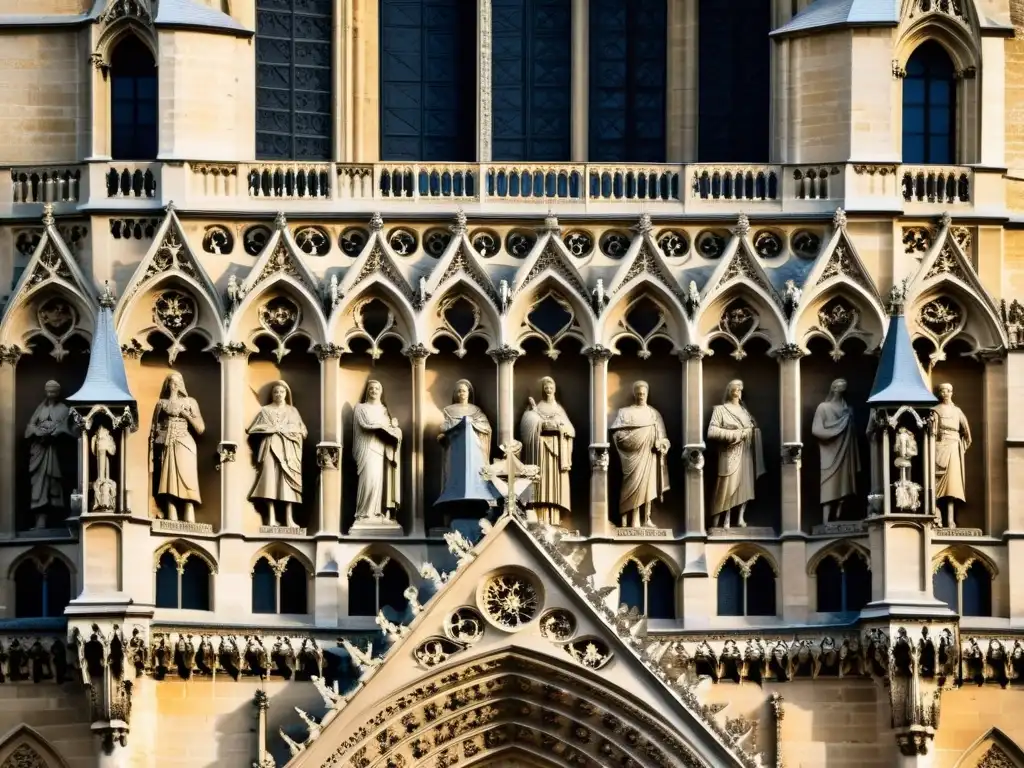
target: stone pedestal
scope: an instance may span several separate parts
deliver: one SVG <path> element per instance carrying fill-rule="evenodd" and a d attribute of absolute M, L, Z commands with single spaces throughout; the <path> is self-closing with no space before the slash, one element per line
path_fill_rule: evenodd
<path fill-rule="evenodd" d="M 835 521 L 817 525 L 812 528 L 812 535 L 817 536 L 838 536 L 852 534 L 859 534 L 863 533 L 865 529 L 863 520 L 853 520 L 849 521 Z"/>
<path fill-rule="evenodd" d="M 213 526 L 205 523 L 196 523 L 180 521 L 173 521 L 161 519 L 154 519 L 152 526 L 153 531 L 168 533 L 179 533 L 185 535 L 195 535 L 206 536 L 213 535 Z"/>
<path fill-rule="evenodd" d="M 306 527 L 292 526 L 269 526 L 261 525 L 259 529 L 259 534 L 263 535 L 293 537 L 306 537 L 307 531 Z"/>
<path fill-rule="evenodd" d="M 614 530 L 614 537 L 620 539 L 649 539 L 664 540 L 673 538 L 673 529 L 650 527 L 616 527 Z"/>
<path fill-rule="evenodd" d="M 707 533 L 709 538 L 745 539 L 770 539 L 775 537 L 775 530 L 770 527 L 743 527 L 733 526 L 728 528 L 722 527 L 715 527 L 709 528 Z"/>
<path fill-rule="evenodd" d="M 404 536 L 404 532 L 400 524 L 394 520 L 388 521 L 369 521 L 361 520 L 354 523 L 350 528 L 348 532 L 349 536 L 370 537 L 381 537 L 394 538 Z"/>

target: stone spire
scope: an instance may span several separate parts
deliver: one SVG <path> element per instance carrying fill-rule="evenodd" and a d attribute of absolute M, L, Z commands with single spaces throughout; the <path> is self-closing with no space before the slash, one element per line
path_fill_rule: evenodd
<path fill-rule="evenodd" d="M 894 285 L 890 293 L 890 319 L 872 389 L 867 402 L 873 407 L 926 406 L 934 405 L 938 400 L 926 385 L 924 375 L 912 345 L 904 314 L 906 286 Z"/>

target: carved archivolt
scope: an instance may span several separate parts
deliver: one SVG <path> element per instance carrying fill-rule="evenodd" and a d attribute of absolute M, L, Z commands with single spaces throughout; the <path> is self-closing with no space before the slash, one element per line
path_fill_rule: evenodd
<path fill-rule="evenodd" d="M 250 575 L 254 571 L 256 564 L 261 560 L 265 560 L 278 575 L 283 573 L 291 559 L 295 559 L 304 569 L 308 575 L 313 573 L 312 563 L 302 554 L 293 548 L 282 544 L 274 544 L 258 552 L 251 562 Z"/>

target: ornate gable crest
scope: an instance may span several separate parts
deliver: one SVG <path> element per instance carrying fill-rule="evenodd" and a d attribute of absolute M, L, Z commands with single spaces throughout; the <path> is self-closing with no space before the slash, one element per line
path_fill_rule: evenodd
<path fill-rule="evenodd" d="M 428 296 L 438 294 L 448 283 L 462 274 L 479 287 L 497 309 L 501 307 L 501 301 L 493 282 L 478 260 L 477 255 L 466 234 L 462 232 L 455 236 L 426 282 L 425 290 Z"/>
<path fill-rule="evenodd" d="M 998 311 L 994 301 L 984 287 L 973 265 L 952 233 L 952 227 L 948 221 L 944 221 L 936 240 L 930 251 L 922 261 L 918 270 L 908 287 L 908 297 L 915 296 L 927 288 L 947 280 L 958 285 L 977 297 L 994 317 L 998 317 Z"/>
<path fill-rule="evenodd" d="M 780 304 L 779 298 L 764 270 L 751 250 L 745 237 L 737 234 L 733 239 L 732 252 L 726 251 L 721 262 L 705 285 L 701 295 L 702 302 L 734 282 L 744 280 L 758 287 L 776 304 Z"/>
<path fill-rule="evenodd" d="M 279 277 L 286 277 L 295 281 L 309 292 L 312 297 L 319 299 L 319 282 L 304 262 L 301 251 L 297 246 L 288 230 L 284 216 L 279 214 L 275 222 L 275 231 L 267 242 L 262 253 L 241 287 L 241 295 L 248 296 L 265 283 Z"/>
<path fill-rule="evenodd" d="M 211 300 L 219 315 L 223 315 L 223 308 L 218 291 L 192 251 L 173 207 L 168 207 L 167 215 L 155 234 L 152 246 L 137 268 L 122 295 L 117 313 L 119 319 L 136 296 L 149 285 L 169 275 L 176 275 L 204 292 Z"/>
<path fill-rule="evenodd" d="M 639 239 L 639 245 L 632 260 L 624 263 L 617 272 L 608 288 L 608 293 L 612 295 L 621 290 L 633 280 L 643 274 L 649 275 L 661 284 L 685 306 L 685 297 L 679 285 L 664 262 L 660 250 L 653 241 L 649 233 L 643 233 Z"/>
<path fill-rule="evenodd" d="M 545 273 L 550 271 L 560 276 L 576 291 L 584 304 L 590 306 L 589 293 L 584 280 L 573 263 L 569 254 L 561 240 L 551 232 L 545 232 L 532 253 L 518 271 L 512 296 L 520 295 L 527 287 L 540 278 Z"/>
<path fill-rule="evenodd" d="M 883 303 L 875 285 L 846 232 L 844 228 L 839 228 L 834 232 L 830 241 L 817 260 L 806 280 L 806 285 L 812 286 L 815 293 L 834 280 L 841 279 L 847 280 L 859 286 L 882 307 Z"/>
<path fill-rule="evenodd" d="M 153 15 L 147 0 L 109 0 L 106 7 L 98 17 L 97 21 L 102 24 L 110 24 L 123 19 L 133 20 L 147 25 L 152 23 Z"/>
<path fill-rule="evenodd" d="M 388 283 L 415 308 L 420 305 L 419 297 L 399 268 L 393 253 L 382 234 L 383 223 L 376 214 L 371 224 L 371 236 L 353 265 L 349 267 L 339 285 L 339 296 L 345 296 L 358 286 L 376 275 L 382 280 Z"/>

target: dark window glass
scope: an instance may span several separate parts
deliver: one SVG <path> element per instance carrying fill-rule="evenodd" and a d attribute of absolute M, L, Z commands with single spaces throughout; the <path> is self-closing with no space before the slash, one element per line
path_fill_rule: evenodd
<path fill-rule="evenodd" d="M 390 606 L 400 615 L 404 613 L 408 605 L 408 600 L 403 593 L 409 586 L 409 579 L 404 569 L 392 558 L 383 569 L 380 587 L 380 607 Z"/>
<path fill-rule="evenodd" d="M 201 610 L 210 610 L 210 594 L 211 572 L 205 561 L 193 555 L 187 559 L 181 577 L 181 605 L 182 609 Z"/>
<path fill-rule="evenodd" d="M 348 583 L 349 593 L 348 598 L 350 616 L 375 616 L 377 612 L 377 586 L 371 565 L 365 560 L 361 560 L 352 568 Z"/>
<path fill-rule="evenodd" d="M 589 153 L 591 162 L 665 162 L 665 110 L 667 57 L 666 0 L 591 0 L 589 9 L 590 51 L 589 84 Z"/>
<path fill-rule="evenodd" d="M 492 64 L 492 156 L 495 161 L 568 161 L 571 156 L 571 75 L 572 25 L 571 0 L 492 0 L 493 47 Z"/>
<path fill-rule="evenodd" d="M 651 570 L 651 574 L 647 586 L 647 617 L 654 619 L 676 619 L 675 579 L 671 571 L 665 563 L 658 561 Z"/>
<path fill-rule="evenodd" d="M 307 612 L 308 590 L 308 579 L 307 572 L 303 565 L 294 558 L 290 558 L 281 576 L 280 591 L 281 598 L 280 613 L 285 614 L 303 614 Z"/>
<path fill-rule="evenodd" d="M 129 35 L 116 45 L 111 56 L 110 68 L 111 88 L 111 155 L 116 160 L 151 160 L 156 158 L 158 149 L 157 108 L 157 76 L 155 63 L 152 53 L 138 38 Z"/>
<path fill-rule="evenodd" d="M 256 0 L 256 153 L 258 158 L 274 160 L 329 160 L 332 154 L 332 58 L 333 0 Z"/>
<path fill-rule="evenodd" d="M 776 578 L 771 566 L 763 557 L 759 557 L 751 568 L 750 574 L 747 579 L 747 616 L 776 616 Z"/>
<path fill-rule="evenodd" d="M 871 600 L 871 571 L 863 558 L 855 554 L 849 557 L 844 564 L 844 569 L 846 598 L 845 611 L 861 611 Z"/>
<path fill-rule="evenodd" d="M 763 163 L 769 161 L 770 95 L 770 57 L 771 3 L 760 0 L 699 0 L 698 141 L 698 158 L 700 162 L 728 162 Z"/>
<path fill-rule="evenodd" d="M 822 612 L 840 612 L 844 610 L 843 603 L 843 574 L 842 569 L 838 562 L 832 556 L 826 556 L 818 566 L 816 571 L 817 601 L 817 611 Z"/>
<path fill-rule="evenodd" d="M 719 616 L 744 616 L 744 581 L 738 566 L 730 557 L 722 567 L 717 578 L 717 600 Z"/>
<path fill-rule="evenodd" d="M 53 617 L 63 616 L 65 610 L 72 598 L 72 577 L 69 568 L 62 560 L 54 559 L 50 564 L 45 574 L 46 582 L 46 615 Z"/>
<path fill-rule="evenodd" d="M 958 596 L 958 586 L 954 568 L 945 560 L 942 565 L 933 575 L 933 589 L 935 598 L 944 603 L 953 611 L 959 613 Z"/>
<path fill-rule="evenodd" d="M 944 48 L 936 41 L 927 41 L 917 48 L 907 61 L 902 97 L 903 141 L 903 162 L 921 164 L 953 164 L 955 160 L 956 82 L 954 64 Z"/>
<path fill-rule="evenodd" d="M 177 568 L 177 563 L 174 557 L 169 551 L 165 551 L 160 558 L 156 573 L 156 607 L 177 609 L 179 605 L 179 576 Z"/>
<path fill-rule="evenodd" d="M 43 575 L 35 561 L 31 559 L 27 559 L 19 565 L 14 574 L 15 588 L 15 617 L 20 618 L 39 617 L 44 616 L 44 582 Z"/>
<path fill-rule="evenodd" d="M 990 574 L 981 563 L 975 561 L 968 569 L 962 585 L 962 616 L 991 616 L 992 612 L 991 599 L 991 588 L 992 582 Z"/>
<path fill-rule="evenodd" d="M 277 577 L 272 567 L 265 558 L 260 557 L 253 569 L 252 584 L 252 613 L 277 613 Z"/>
<path fill-rule="evenodd" d="M 477 56 L 476 11 L 467 12 L 463 0 L 382 0 L 380 5 L 381 155 L 383 160 L 424 161 L 473 161 L 476 156 Z"/>
<path fill-rule="evenodd" d="M 634 561 L 630 560 L 625 566 L 619 576 L 619 605 L 626 605 L 629 609 L 636 608 L 641 614 L 646 612 L 644 584 L 638 566 Z"/>

